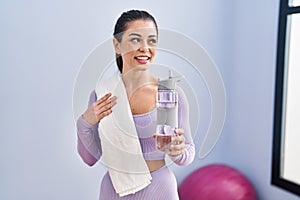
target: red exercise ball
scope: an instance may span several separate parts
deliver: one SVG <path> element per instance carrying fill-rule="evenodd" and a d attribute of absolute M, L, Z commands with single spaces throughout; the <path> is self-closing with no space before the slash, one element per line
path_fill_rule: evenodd
<path fill-rule="evenodd" d="M 257 200 L 257 196 L 255 190 L 251 184 L 244 175 L 235 169 L 231 167 L 221 164 L 212 164 L 198 169 L 192 173 L 180 184 L 179 188 L 179 192 L 180 200 Z"/>

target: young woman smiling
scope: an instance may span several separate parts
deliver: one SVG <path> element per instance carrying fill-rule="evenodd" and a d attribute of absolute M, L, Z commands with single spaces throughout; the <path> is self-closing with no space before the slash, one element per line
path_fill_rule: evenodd
<path fill-rule="evenodd" d="M 158 85 L 158 78 L 152 75 L 148 70 L 156 55 L 158 42 L 158 29 L 155 19 L 148 12 L 139 10 L 130 10 L 122 14 L 117 21 L 115 26 L 113 42 L 116 55 L 116 62 L 119 69 L 122 80 L 126 89 L 127 96 L 131 112 L 139 139 L 140 147 L 145 161 L 152 178 L 151 183 L 146 187 L 134 193 L 121 197 L 117 194 L 112 183 L 109 173 L 105 174 L 102 181 L 100 191 L 100 200 L 148 200 L 152 199 L 159 200 L 177 200 L 178 198 L 176 178 L 165 162 L 165 155 L 169 156 L 173 162 L 179 165 L 187 165 L 193 161 L 195 149 L 190 132 L 188 103 L 184 93 L 180 87 L 176 89 L 179 95 L 178 110 L 178 118 L 179 128 L 174 131 L 179 136 L 174 138 L 174 144 L 170 146 L 169 153 L 158 150 L 155 146 L 155 142 L 153 135 L 156 129 L 156 96 Z M 113 96 L 110 92 L 103 96 L 98 98 L 94 90 L 90 96 L 89 104 L 87 109 L 77 121 L 78 147 L 78 151 L 84 162 L 91 166 L 99 160 L 102 155 L 101 137 L 99 137 L 98 127 L 102 119 L 112 114 L 114 106 L 118 104 L 117 97 Z"/>

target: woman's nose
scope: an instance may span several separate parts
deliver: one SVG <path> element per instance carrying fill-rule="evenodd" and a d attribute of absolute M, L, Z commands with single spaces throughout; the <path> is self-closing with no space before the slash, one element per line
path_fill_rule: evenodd
<path fill-rule="evenodd" d="M 141 45 L 139 49 L 139 51 L 145 52 L 149 51 L 149 47 L 147 43 L 148 42 L 145 42 L 141 43 Z"/>
<path fill-rule="evenodd" d="M 149 50 L 149 48 L 147 47 L 141 47 L 140 46 L 139 51 L 144 52 L 148 52 Z"/>

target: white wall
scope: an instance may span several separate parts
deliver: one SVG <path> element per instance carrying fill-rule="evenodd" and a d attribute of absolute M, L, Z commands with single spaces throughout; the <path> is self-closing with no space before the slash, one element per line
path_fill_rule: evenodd
<path fill-rule="evenodd" d="M 194 39 L 207 50 L 219 68 L 224 80 L 228 101 L 228 112 L 223 133 L 218 144 L 208 157 L 203 160 L 196 159 L 191 166 L 182 168 L 173 166 L 179 182 L 193 170 L 208 163 L 223 162 L 238 168 L 250 178 L 262 199 L 296 199 L 296 197 L 270 185 L 273 94 L 277 27 L 278 1 L 223 1 L 219 0 L 203 1 L 191 1 L 187 4 L 180 1 L 158 1 L 146 2 L 134 0 L 126 2 L 122 1 L 36 1 L 32 0 L 24 1 L 0 1 L 0 56 L 1 121 L 0 154 L 2 161 L 0 167 L 0 199 L 97 199 L 100 181 L 105 169 L 100 164 L 91 168 L 84 165 L 76 152 L 76 134 L 72 106 L 72 93 L 75 80 L 81 64 L 95 46 L 111 37 L 115 21 L 121 12 L 133 8 L 146 9 L 155 16 L 160 27 L 179 31 Z M 201 141 L 196 141 L 197 151 Z"/>

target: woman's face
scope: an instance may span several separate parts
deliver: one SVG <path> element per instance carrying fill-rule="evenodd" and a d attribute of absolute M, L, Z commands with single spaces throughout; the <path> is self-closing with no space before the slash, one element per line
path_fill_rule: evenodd
<path fill-rule="evenodd" d="M 157 48 L 157 31 L 154 23 L 150 20 L 137 20 L 127 23 L 127 29 L 123 34 L 121 42 L 118 42 L 114 37 L 114 44 L 116 53 L 122 55 L 123 65 L 123 73 L 127 73 L 126 72 L 137 67 L 141 67 L 146 69 L 153 61 L 156 54 Z"/>

